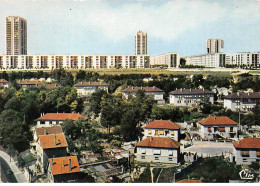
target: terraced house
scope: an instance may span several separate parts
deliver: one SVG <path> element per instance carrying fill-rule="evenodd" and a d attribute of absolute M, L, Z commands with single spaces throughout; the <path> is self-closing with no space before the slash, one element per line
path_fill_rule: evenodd
<path fill-rule="evenodd" d="M 246 93 L 242 92 L 238 92 L 236 93 L 235 93 L 228 95 L 224 97 L 224 107 L 232 110 L 233 111 L 246 111 L 244 112 L 250 111 L 255 107 L 257 103 L 260 103 L 260 92 L 254 92 Z"/>
<path fill-rule="evenodd" d="M 193 106 L 198 105 L 199 102 L 205 100 L 205 99 L 209 99 L 209 102 L 214 103 L 214 92 L 204 89 L 187 89 L 183 88 L 185 89 L 177 89 L 174 91 L 172 91 L 169 93 L 170 97 L 170 104 L 178 106 Z"/>

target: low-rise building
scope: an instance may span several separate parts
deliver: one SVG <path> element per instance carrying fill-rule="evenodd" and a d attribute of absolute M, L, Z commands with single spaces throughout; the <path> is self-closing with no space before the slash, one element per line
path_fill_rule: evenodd
<path fill-rule="evenodd" d="M 27 89 L 25 88 L 36 87 L 41 87 L 45 84 L 41 81 L 35 80 L 21 80 L 23 81 L 19 81 L 16 83 L 22 87 L 20 88 Z"/>
<path fill-rule="evenodd" d="M 36 142 L 39 136 L 42 135 L 56 134 L 63 133 L 61 126 L 57 125 L 57 126 L 48 127 L 34 128 L 33 131 L 33 138 L 34 142 Z"/>
<path fill-rule="evenodd" d="M 137 149 L 136 158 L 137 156 L 137 161 L 146 162 L 151 162 L 170 163 L 177 163 L 179 162 L 180 150 L 180 144 L 179 142 L 167 137 L 154 137 L 150 136 L 140 142 L 136 145 Z"/>
<path fill-rule="evenodd" d="M 81 81 L 74 85 L 74 86 L 77 90 L 77 94 L 80 96 L 86 96 L 90 95 L 95 92 L 99 89 L 102 89 L 106 91 L 107 93 L 108 91 L 108 84 L 100 82 L 83 82 Z"/>
<path fill-rule="evenodd" d="M 180 125 L 173 122 L 169 120 L 155 120 L 151 122 L 144 127 L 144 135 L 143 139 L 144 139 L 151 136 L 164 137 L 169 137 L 177 141 L 179 141 L 180 131 Z"/>
<path fill-rule="evenodd" d="M 49 90 L 52 90 L 61 88 L 63 86 L 60 84 L 45 84 L 44 87 Z"/>
<path fill-rule="evenodd" d="M 232 110 L 233 111 L 250 111 L 255 107 L 257 103 L 260 103 L 260 92 L 250 92 L 246 93 L 242 92 L 237 92 L 224 97 L 224 107 Z"/>
<path fill-rule="evenodd" d="M 169 93 L 170 97 L 170 104 L 172 104 L 178 106 L 193 106 L 198 104 L 199 102 L 204 100 L 208 98 L 211 103 L 213 104 L 214 102 L 214 92 L 204 89 L 176 89 L 176 90 Z"/>
<path fill-rule="evenodd" d="M 165 103 L 165 100 L 163 98 L 163 93 L 164 91 L 154 86 L 152 87 L 135 87 L 131 86 L 133 87 L 129 87 L 123 90 L 122 89 L 123 97 L 127 99 L 128 99 L 130 95 L 135 96 L 136 96 L 137 92 L 140 90 L 144 91 L 145 94 L 148 95 L 152 96 L 157 102 L 158 103 Z"/>
<path fill-rule="evenodd" d="M 3 86 L 4 88 L 8 88 L 9 86 L 9 85 L 8 81 L 4 79 L 0 79 L 0 87 Z"/>
<path fill-rule="evenodd" d="M 82 115 L 78 113 L 47 113 L 43 115 L 36 120 L 37 122 L 37 128 L 42 127 L 49 127 L 55 125 L 62 124 L 66 119 L 77 120 L 80 118 L 83 118 L 85 120 L 89 119 L 87 117 Z"/>
<path fill-rule="evenodd" d="M 58 133 L 60 134 L 55 134 L 39 135 L 35 145 L 37 158 L 38 171 L 43 172 L 45 172 L 47 169 L 48 163 L 48 159 L 51 158 L 56 157 L 60 157 L 67 156 L 67 149 L 68 145 L 64 134 L 62 133 Z"/>
<path fill-rule="evenodd" d="M 250 164 L 253 162 L 259 162 L 260 164 L 260 138 L 245 138 L 238 141 L 233 142 L 233 153 L 235 157 L 236 164 L 240 165 L 243 164 L 249 165 Z"/>
<path fill-rule="evenodd" d="M 224 138 L 232 138 L 237 137 L 238 123 L 225 116 L 221 116 L 217 117 L 209 117 L 205 119 L 199 121 L 198 124 L 199 130 L 202 137 L 202 138 L 211 139 L 215 137 L 220 136 Z"/>
<path fill-rule="evenodd" d="M 77 157 L 78 156 L 65 156 L 67 157 L 51 158 L 49 160 L 48 170 L 47 177 L 49 182 L 54 183 L 62 183 L 75 182 L 79 177 L 80 170 L 79 163 Z"/>

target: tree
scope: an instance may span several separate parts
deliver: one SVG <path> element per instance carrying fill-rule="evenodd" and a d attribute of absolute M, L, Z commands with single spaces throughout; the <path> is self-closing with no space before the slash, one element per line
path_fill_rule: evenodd
<path fill-rule="evenodd" d="M 204 100 L 200 101 L 199 103 L 199 107 L 202 112 L 202 113 L 207 114 L 209 114 L 211 112 L 212 108 L 212 104 L 209 100 L 209 97 L 205 97 Z"/>
<path fill-rule="evenodd" d="M 254 115 L 253 117 L 254 119 L 254 123 L 252 124 L 256 125 L 260 125 L 260 103 L 257 103 L 255 107 L 254 107 L 252 111 Z"/>
<path fill-rule="evenodd" d="M 99 114 L 101 110 L 101 101 L 103 96 L 107 95 L 107 92 L 105 90 L 101 89 L 97 90 L 96 92 L 92 93 L 90 97 L 90 101 L 89 106 L 90 104 L 90 109 L 89 111 L 94 113 L 96 118 Z"/>

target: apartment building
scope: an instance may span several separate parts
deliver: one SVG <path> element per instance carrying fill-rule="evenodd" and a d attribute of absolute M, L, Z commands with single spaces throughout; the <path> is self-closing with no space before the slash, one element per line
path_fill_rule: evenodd
<path fill-rule="evenodd" d="M 242 52 L 244 53 L 231 54 L 227 54 L 226 57 L 226 65 L 231 65 L 235 67 L 241 67 L 246 68 L 244 67 L 251 68 L 249 67 L 258 68 L 260 67 L 260 60 L 259 55 L 260 57 L 260 52 L 253 53 L 249 52 Z"/>
<path fill-rule="evenodd" d="M 138 55 L 147 55 L 147 33 L 140 31 L 136 33 L 135 36 L 135 54 Z"/>
<path fill-rule="evenodd" d="M 217 68 L 221 67 L 225 67 L 225 59 L 226 54 L 224 53 L 210 53 L 208 54 L 195 55 L 191 56 L 185 57 L 186 63 L 186 65 L 192 65 L 199 66 L 210 67 Z"/>
<path fill-rule="evenodd" d="M 166 54 L 159 55 L 157 56 L 151 57 L 150 61 L 150 65 L 153 66 L 167 66 L 169 68 L 178 68 L 180 64 L 180 54 L 178 53 L 168 53 Z"/>
<path fill-rule="evenodd" d="M 18 16 L 10 16 L 6 17 L 6 54 L 9 55 L 26 55 L 27 53 L 27 23 L 26 19 L 23 18 Z"/>
<path fill-rule="evenodd" d="M 25 70 L 30 69 L 44 69 L 49 70 L 62 68 L 67 69 L 98 69 L 103 68 L 101 69 L 108 68 L 149 68 L 150 64 L 150 56 L 146 55 L 0 55 L 0 69 L 21 69 Z"/>
<path fill-rule="evenodd" d="M 218 53 L 222 52 L 222 48 L 224 48 L 224 41 L 221 39 L 214 39 L 210 38 L 212 39 L 208 39 L 206 44 L 207 46 L 207 53 L 211 54 L 214 53 Z"/>

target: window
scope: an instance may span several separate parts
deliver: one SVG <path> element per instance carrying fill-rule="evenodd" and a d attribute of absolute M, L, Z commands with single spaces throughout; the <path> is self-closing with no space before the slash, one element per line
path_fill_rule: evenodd
<path fill-rule="evenodd" d="M 260 157 L 260 150 L 259 150 L 257 151 L 256 152 L 256 157 Z"/>
<path fill-rule="evenodd" d="M 230 132 L 233 132 L 233 127 L 230 127 Z"/>
<path fill-rule="evenodd" d="M 168 152 L 169 156 L 173 156 L 173 150 L 169 150 Z"/>
<path fill-rule="evenodd" d="M 155 160 L 159 160 L 159 157 L 155 157 Z"/>
<path fill-rule="evenodd" d="M 145 159 L 145 156 L 141 156 L 141 159 Z"/>
<path fill-rule="evenodd" d="M 173 158 L 169 158 L 169 161 L 173 161 Z"/>
<path fill-rule="evenodd" d="M 146 153 L 146 149 L 141 149 L 141 154 L 145 154 Z"/>
<path fill-rule="evenodd" d="M 225 132 L 225 127 L 219 127 L 219 131 L 221 132 Z"/>
<path fill-rule="evenodd" d="M 152 130 L 150 129 L 148 129 L 148 134 L 152 134 Z"/>
<path fill-rule="evenodd" d="M 247 159 L 243 159 L 243 162 L 247 162 Z"/>
<path fill-rule="evenodd" d="M 249 151 L 241 151 L 241 156 L 244 157 L 249 157 Z"/>
<path fill-rule="evenodd" d="M 164 130 L 159 130 L 159 135 L 164 135 Z"/>
<path fill-rule="evenodd" d="M 161 154 L 161 150 L 156 149 L 154 150 L 153 151 L 153 155 L 160 155 Z"/>
<path fill-rule="evenodd" d="M 170 131 L 171 136 L 174 136 L 174 131 Z"/>
<path fill-rule="evenodd" d="M 40 121 L 40 124 L 43 125 L 45 124 L 45 121 Z"/>
<path fill-rule="evenodd" d="M 211 128 L 208 128 L 208 132 L 211 132 Z"/>

